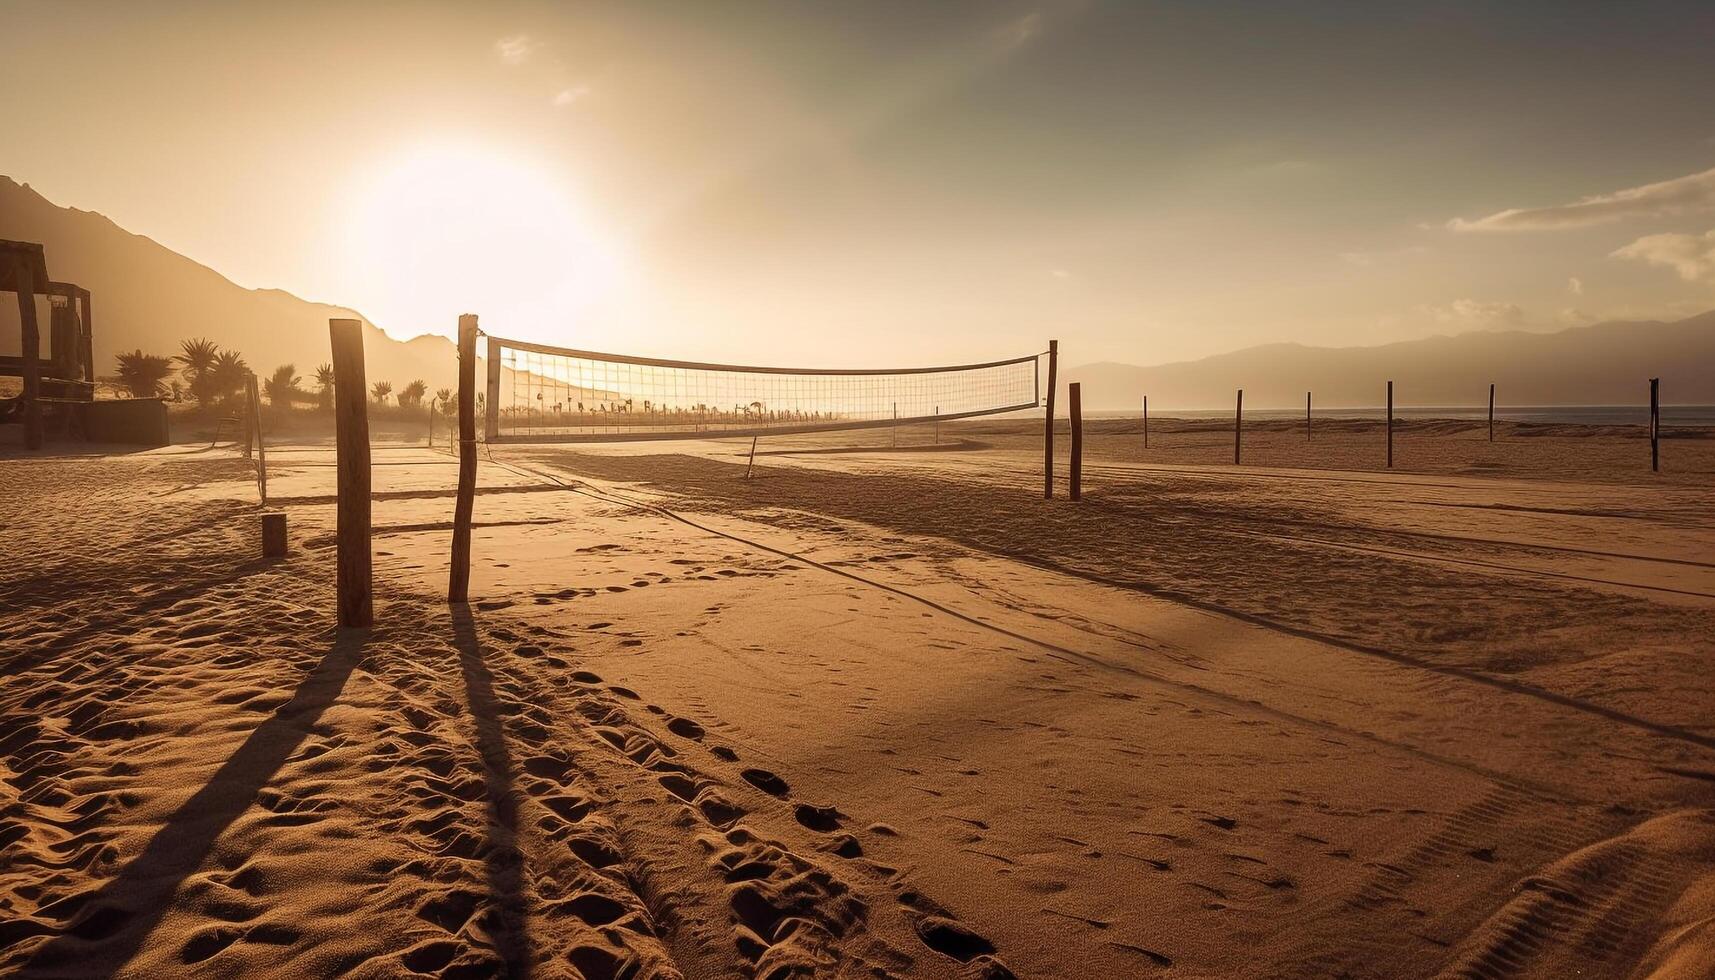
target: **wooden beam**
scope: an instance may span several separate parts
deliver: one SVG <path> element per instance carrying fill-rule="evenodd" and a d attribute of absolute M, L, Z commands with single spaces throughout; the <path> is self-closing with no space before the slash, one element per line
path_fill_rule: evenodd
<path fill-rule="evenodd" d="M 344 627 L 366 627 L 372 624 L 371 483 L 370 450 L 367 421 L 368 394 L 363 349 L 361 321 L 353 319 L 329 319 L 334 376 L 337 476 L 337 603 L 339 624 Z"/>
<path fill-rule="evenodd" d="M 459 464 L 458 485 L 454 519 L 448 595 L 449 604 L 468 602 L 470 555 L 470 539 L 477 463 L 474 412 L 477 315 L 460 315 L 458 329 L 458 444 Z"/>

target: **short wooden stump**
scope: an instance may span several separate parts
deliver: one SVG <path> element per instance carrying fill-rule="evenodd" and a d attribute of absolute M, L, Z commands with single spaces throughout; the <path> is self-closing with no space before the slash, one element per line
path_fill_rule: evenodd
<path fill-rule="evenodd" d="M 275 512 L 261 513 L 261 531 L 263 556 L 271 558 L 282 557 L 287 553 L 287 522 L 285 513 Z"/>

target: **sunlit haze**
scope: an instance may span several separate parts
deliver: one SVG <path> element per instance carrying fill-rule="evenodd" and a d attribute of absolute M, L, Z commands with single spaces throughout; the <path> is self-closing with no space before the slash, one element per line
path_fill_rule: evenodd
<path fill-rule="evenodd" d="M 7 2 L 0 75 L 15 99 L 0 169 L 59 202 L 98 211 L 241 282 L 356 308 L 396 337 L 452 332 L 458 312 L 477 312 L 495 331 L 568 345 L 717 359 L 831 363 L 933 362 L 1036 349 L 1058 336 L 1076 360 L 1172 361 L 1274 340 L 1353 345 L 1475 329 L 1552 329 L 1614 317 L 1679 317 L 1715 306 L 1715 127 L 1702 94 L 1715 88 L 1715 13 L 1705 5 L 1072 3 L 697 4 L 257 5 Z"/>

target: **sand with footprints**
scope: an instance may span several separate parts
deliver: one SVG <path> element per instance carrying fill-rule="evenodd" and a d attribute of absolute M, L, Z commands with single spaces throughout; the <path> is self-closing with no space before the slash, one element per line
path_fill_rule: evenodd
<path fill-rule="evenodd" d="M 1041 500 L 1039 447 L 1026 428 L 995 422 L 902 433 L 767 441 L 748 481 L 744 443 L 499 448 L 481 464 L 470 606 L 449 610 L 443 596 L 455 467 L 445 452 L 389 445 L 375 449 L 377 625 L 365 633 L 332 629 L 333 452 L 322 444 L 272 448 L 268 489 L 292 527 L 287 559 L 259 559 L 253 471 L 231 451 L 194 448 L 0 461 L 0 490 L 9 500 L 0 601 L 0 970 L 25 976 L 704 977 L 1304 976 L 1701 977 L 1715 970 L 1715 496 L 1715 439 L 1671 439 L 1658 477 L 1629 432 L 1512 431 L 1493 446 L 1470 424 L 1404 426 L 1395 471 L 1382 469 L 1374 425 L 1329 426 L 1307 450 L 1288 424 L 1258 426 L 1239 470 L 1219 429 L 1160 423 L 1145 454 L 1128 422 L 1092 426 L 1082 502 Z"/>

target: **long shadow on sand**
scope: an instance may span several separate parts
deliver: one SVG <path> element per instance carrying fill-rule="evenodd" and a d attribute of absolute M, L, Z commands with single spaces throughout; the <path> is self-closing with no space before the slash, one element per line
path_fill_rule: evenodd
<path fill-rule="evenodd" d="M 453 640 L 458 651 L 462 678 L 475 727 L 478 751 L 482 760 L 491 831 L 484 855 L 490 899 L 498 919 L 491 931 L 509 977 L 526 978 L 531 975 L 532 957 L 523 882 L 523 856 L 517 844 L 518 801 L 514 785 L 514 768 L 500 716 L 500 706 L 493 689 L 493 678 L 484 661 L 481 643 L 477 636 L 471 606 L 460 604 L 452 608 Z"/>
<path fill-rule="evenodd" d="M 204 863 L 220 836 L 256 802 L 257 796 L 304 741 L 312 727 L 341 694 L 367 643 L 366 633 L 341 633 L 283 706 L 257 728 L 199 791 L 172 813 L 142 851 L 111 880 L 80 903 L 66 930 L 35 952 L 22 974 L 71 975 L 82 977 L 110 977 L 129 962 L 165 914 L 179 885 Z"/>

